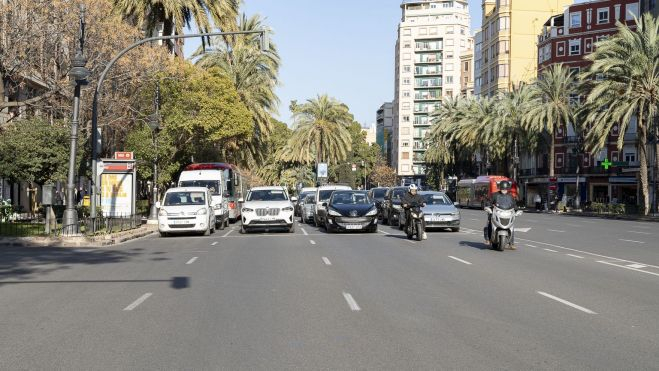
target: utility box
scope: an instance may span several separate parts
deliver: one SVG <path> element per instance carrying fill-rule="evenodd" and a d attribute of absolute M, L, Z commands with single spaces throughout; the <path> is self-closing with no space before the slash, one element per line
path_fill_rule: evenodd
<path fill-rule="evenodd" d="M 47 184 L 42 186 L 42 202 L 40 202 L 44 205 L 53 205 L 54 197 L 54 185 L 50 184 Z"/>

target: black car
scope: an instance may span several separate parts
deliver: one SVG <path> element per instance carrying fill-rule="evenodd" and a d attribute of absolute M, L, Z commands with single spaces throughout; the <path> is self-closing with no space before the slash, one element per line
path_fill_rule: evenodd
<path fill-rule="evenodd" d="M 329 201 L 324 204 L 327 211 L 327 216 L 325 219 L 325 227 L 328 233 L 338 231 L 362 231 L 377 232 L 377 207 L 366 191 L 357 191 L 347 190 L 345 191 L 334 191 Z"/>
<path fill-rule="evenodd" d="M 385 200 L 383 204 L 382 211 L 383 216 L 382 217 L 384 224 L 395 225 L 399 225 L 400 214 L 402 213 L 401 200 L 404 195 L 408 192 L 408 187 L 395 187 L 390 189 L 385 196 Z"/>
<path fill-rule="evenodd" d="M 377 188 L 373 188 L 369 191 L 369 195 L 375 202 L 378 209 L 378 219 L 382 219 L 382 209 L 387 191 L 389 190 L 389 188 L 383 187 L 379 187 Z"/>

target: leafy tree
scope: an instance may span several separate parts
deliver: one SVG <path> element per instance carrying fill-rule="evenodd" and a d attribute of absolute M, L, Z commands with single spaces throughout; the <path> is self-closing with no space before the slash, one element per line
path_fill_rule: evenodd
<path fill-rule="evenodd" d="M 32 182 L 42 185 L 46 183 L 66 180 L 68 172 L 69 149 L 70 139 L 70 127 L 59 120 L 51 124 L 43 119 L 33 118 L 32 119 L 20 120 L 7 125 L 0 130 L 0 178 L 5 178 L 12 182 L 23 181 Z M 78 164 L 80 161 L 82 151 L 78 151 Z"/>
<path fill-rule="evenodd" d="M 290 108 L 295 122 L 294 127 L 294 132 L 280 158 L 284 160 L 289 161 L 309 164 L 314 163 L 327 162 L 331 164 L 335 164 L 345 161 L 351 149 L 351 137 L 348 128 L 353 123 L 353 116 L 346 105 L 327 95 L 320 95 L 313 99 L 309 99 L 306 103 L 299 105 L 293 101 Z"/>
<path fill-rule="evenodd" d="M 209 32 L 213 25 L 225 31 L 231 31 L 235 29 L 235 21 L 241 1 L 237 0 L 119 0 L 114 0 L 114 10 L 128 19 L 133 20 L 147 29 L 151 33 L 159 23 L 163 23 L 163 35 L 182 34 L 184 27 L 191 28 L 192 22 L 203 32 Z"/>
<path fill-rule="evenodd" d="M 161 187 L 175 180 L 174 176 L 180 170 L 181 164 L 175 157 L 177 151 L 174 145 L 170 133 L 166 131 L 161 131 L 156 135 L 157 143 L 157 152 L 154 143 L 154 132 L 145 124 L 134 128 L 129 132 L 126 139 L 125 150 L 134 152 L 135 157 L 138 162 L 137 169 L 137 175 L 140 180 L 145 181 L 152 181 L 153 177 L 153 164 L 157 157 L 158 171 L 158 185 Z"/>
<path fill-rule="evenodd" d="M 648 159 L 647 143 L 649 128 L 656 119 L 659 102 L 659 69 L 657 65 L 659 58 L 659 20 L 648 13 L 636 20 L 636 30 L 617 21 L 617 34 L 604 41 L 599 42 L 594 52 L 585 58 L 593 62 L 590 69 L 581 77 L 584 82 L 595 80 L 599 74 L 605 78 L 593 85 L 585 103 L 589 113 L 586 121 L 591 127 L 586 136 L 586 146 L 593 152 L 603 148 L 614 125 L 619 125 L 619 132 L 624 134 L 633 116 L 637 116 L 637 130 L 638 140 L 637 147 L 639 152 L 641 192 L 643 200 L 643 214 L 648 215 L 650 207 L 648 175 Z M 617 145 L 622 148 L 625 136 L 620 134 Z"/>
<path fill-rule="evenodd" d="M 391 187 L 397 185 L 397 174 L 395 169 L 386 165 L 380 161 L 373 169 L 369 177 L 370 182 L 379 186 L 386 187 Z"/>

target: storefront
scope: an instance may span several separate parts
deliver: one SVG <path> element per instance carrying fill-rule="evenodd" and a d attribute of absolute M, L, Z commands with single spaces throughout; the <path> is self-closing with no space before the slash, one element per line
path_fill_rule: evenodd
<path fill-rule="evenodd" d="M 636 177 L 615 176 L 609 178 L 610 188 L 610 197 L 611 203 L 620 203 L 630 205 L 634 205 L 638 204 L 639 195 L 638 194 L 638 182 Z"/>

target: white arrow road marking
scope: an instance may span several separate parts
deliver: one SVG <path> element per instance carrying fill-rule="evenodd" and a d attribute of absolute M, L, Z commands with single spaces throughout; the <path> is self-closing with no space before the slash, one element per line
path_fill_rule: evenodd
<path fill-rule="evenodd" d="M 354 311 L 361 311 L 361 309 L 355 300 L 350 293 L 344 292 L 343 291 L 343 295 L 351 310 Z"/>
<path fill-rule="evenodd" d="M 552 295 L 541 291 L 537 291 L 537 293 L 541 295 L 546 297 L 564 304 L 581 311 L 590 314 L 597 314 L 597 313 L 591 310 L 573 303 L 568 301 Z"/>
<path fill-rule="evenodd" d="M 152 293 L 146 293 L 125 308 L 122 310 L 127 311 L 131 311 L 134 309 L 146 300 L 151 296 L 152 296 Z"/>
<path fill-rule="evenodd" d="M 310 240 L 310 242 L 313 246 L 314 245 L 317 243 L 313 240 Z"/>
<path fill-rule="evenodd" d="M 627 266 L 627 267 L 639 269 L 646 268 L 648 267 L 646 265 L 638 264 L 630 264 L 625 266 Z"/>
<path fill-rule="evenodd" d="M 532 228 L 528 227 L 526 228 L 515 228 L 516 233 L 517 232 L 521 232 L 525 233 L 529 232 Z"/>

